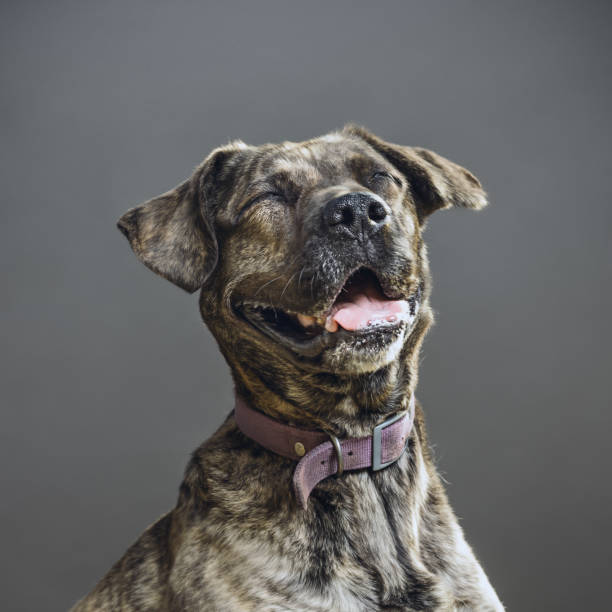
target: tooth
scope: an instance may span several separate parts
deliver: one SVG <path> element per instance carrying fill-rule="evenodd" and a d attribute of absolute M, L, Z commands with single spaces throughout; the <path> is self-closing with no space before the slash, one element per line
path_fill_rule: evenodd
<path fill-rule="evenodd" d="M 316 323 L 321 326 L 325 326 L 326 322 L 326 318 L 322 316 L 316 318 Z"/>
<path fill-rule="evenodd" d="M 328 317 L 325 321 L 325 329 L 329 332 L 336 332 L 338 329 L 338 323 L 330 317 Z"/>
<path fill-rule="evenodd" d="M 303 327 L 309 327 L 315 324 L 315 317 L 312 316 L 299 313 L 297 316 L 298 320 Z"/>

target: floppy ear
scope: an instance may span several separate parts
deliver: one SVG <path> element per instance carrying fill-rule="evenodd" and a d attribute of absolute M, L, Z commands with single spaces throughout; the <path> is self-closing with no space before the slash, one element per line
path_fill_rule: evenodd
<path fill-rule="evenodd" d="M 427 149 L 397 145 L 384 141 L 360 126 L 349 125 L 344 130 L 350 134 L 360 137 L 385 157 L 405 175 L 413 192 L 420 221 L 424 221 L 427 216 L 439 209 L 444 209 L 455 206 L 481 210 L 487 203 L 486 194 L 477 178 L 466 169 Z"/>
<path fill-rule="evenodd" d="M 218 260 L 218 246 L 213 225 L 211 199 L 214 184 L 224 164 L 234 151 L 229 147 L 214 150 L 196 170 L 192 177 L 172 190 L 129 210 L 119 219 L 117 226 L 126 237 L 138 258 L 153 271 L 187 291 L 192 293 L 203 286 L 215 268 Z"/>

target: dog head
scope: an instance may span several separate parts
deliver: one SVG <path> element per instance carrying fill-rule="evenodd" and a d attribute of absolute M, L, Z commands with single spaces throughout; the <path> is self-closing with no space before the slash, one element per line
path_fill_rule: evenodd
<path fill-rule="evenodd" d="M 428 305 L 428 269 L 422 233 L 427 217 L 436 210 L 455 206 L 479 209 L 487 203 L 480 183 L 469 171 L 428 150 L 391 144 L 356 126 L 305 142 L 255 146 L 235 142 L 213 151 L 187 180 L 178 187 L 125 213 L 117 223 L 139 258 L 155 272 L 188 291 L 201 290 L 200 311 L 233 369 L 245 369 L 255 361 L 260 369 L 273 368 L 280 361 L 309 370 L 357 375 L 377 371 L 397 359 L 406 345 L 417 346 L 417 327 L 421 336 L 432 318 Z"/>

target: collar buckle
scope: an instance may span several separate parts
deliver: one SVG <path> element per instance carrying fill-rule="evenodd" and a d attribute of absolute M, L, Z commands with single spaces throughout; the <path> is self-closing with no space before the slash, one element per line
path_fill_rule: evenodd
<path fill-rule="evenodd" d="M 372 470 L 376 471 L 380 470 L 397 461 L 403 454 L 405 450 L 405 446 L 401 453 L 395 458 L 387 462 L 382 462 L 382 431 L 405 416 L 405 413 L 400 413 L 386 420 L 380 424 L 374 427 L 372 435 Z"/>

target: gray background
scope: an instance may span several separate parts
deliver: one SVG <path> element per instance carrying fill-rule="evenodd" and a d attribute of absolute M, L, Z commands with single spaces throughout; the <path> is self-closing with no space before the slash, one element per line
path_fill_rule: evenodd
<path fill-rule="evenodd" d="M 610 540 L 610 310 L 611 306 L 610 5 L 603 2 L 174 2 L 55 2 L 3 2 L 0 16 L 1 74 L 2 288 L 0 561 L 2 610 L 63 610 L 86 592 L 148 524 L 173 505 L 187 455 L 218 426 L 232 405 L 228 370 L 197 314 L 197 300 L 150 273 L 136 259 L 113 223 L 124 210 L 179 183 L 213 147 L 237 136 L 251 143 L 309 138 L 354 120 L 388 140 L 429 147 L 470 168 L 483 181 L 493 203 L 485 212 L 451 211 L 433 216 L 428 229 L 437 324 L 425 342 L 418 393 L 426 409 L 431 438 L 455 511 L 501 598 L 511 610 L 609 610 Z"/>

